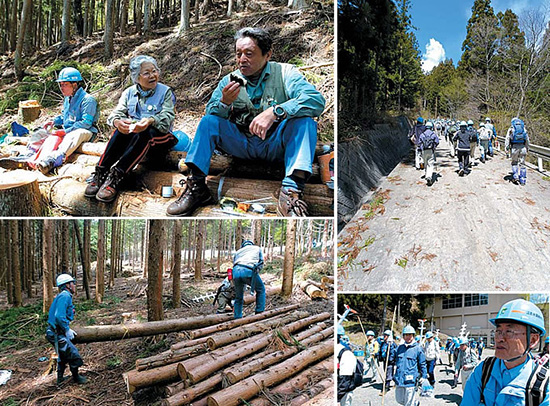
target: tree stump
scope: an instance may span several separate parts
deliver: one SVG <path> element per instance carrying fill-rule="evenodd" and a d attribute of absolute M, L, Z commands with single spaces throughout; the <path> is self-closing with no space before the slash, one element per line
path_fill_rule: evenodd
<path fill-rule="evenodd" d="M 39 188 L 37 174 L 33 172 L 22 170 L 15 170 L 8 172 L 0 173 L 0 217 L 41 217 L 46 215 L 46 205 L 42 198 Z"/>

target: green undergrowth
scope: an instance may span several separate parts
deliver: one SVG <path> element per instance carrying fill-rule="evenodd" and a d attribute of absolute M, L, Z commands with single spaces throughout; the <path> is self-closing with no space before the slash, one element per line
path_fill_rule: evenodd
<path fill-rule="evenodd" d="M 16 87 L 9 89 L 0 101 L 0 114 L 4 114 L 8 110 L 17 110 L 19 101 L 26 100 L 38 100 L 44 108 L 57 108 L 60 104 L 63 98 L 56 81 L 59 72 L 65 67 L 73 67 L 79 70 L 83 76 L 87 92 L 105 91 L 109 84 L 113 74 L 106 67 L 99 63 L 87 64 L 82 64 L 73 60 L 67 61 L 58 60 L 39 71 L 31 71 Z"/>
<path fill-rule="evenodd" d="M 47 324 L 47 316 L 42 314 L 42 306 L 40 302 L 36 304 L 9 309 L 1 313 L 0 322 L 0 352 L 5 352 L 8 350 L 17 350 L 27 347 L 36 340 L 44 337 Z"/>

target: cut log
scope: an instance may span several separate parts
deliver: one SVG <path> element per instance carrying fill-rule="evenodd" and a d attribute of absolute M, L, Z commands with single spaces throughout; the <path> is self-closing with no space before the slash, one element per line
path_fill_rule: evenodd
<path fill-rule="evenodd" d="M 322 298 L 323 299 L 327 299 L 327 293 L 323 290 L 320 289 L 316 286 L 306 281 L 299 283 L 301 289 L 311 298 L 314 299 Z"/>
<path fill-rule="evenodd" d="M 214 394 L 208 397 L 208 406 L 237 406 L 243 400 L 249 400 L 260 392 L 263 388 L 271 386 L 291 377 L 308 366 L 332 355 L 334 350 L 334 344 L 333 340 L 327 340 L 309 349 L 305 350 L 281 363 L 271 367 L 264 371 L 237 383 Z"/>
<path fill-rule="evenodd" d="M 309 278 L 306 282 L 317 287 L 322 290 L 325 291 L 328 289 L 327 286 L 320 282 L 314 281 L 310 279 Z"/>
<path fill-rule="evenodd" d="M 217 315 L 219 314 L 212 315 L 184 318 L 142 323 L 119 325 L 110 325 L 79 327 L 74 327 L 75 332 L 77 333 L 74 342 L 79 343 L 106 341 L 162 334 L 190 329 L 198 328 L 226 321 L 232 318 L 232 315 L 227 314 Z"/>
<path fill-rule="evenodd" d="M 179 379 L 177 366 L 179 364 L 175 363 L 156 368 L 143 371 L 132 370 L 123 374 L 123 377 L 127 387 L 128 393 L 132 393 L 136 390 L 141 388 L 160 384 L 173 382 Z"/>
<path fill-rule="evenodd" d="M 334 276 L 324 276 L 321 278 L 321 282 L 327 284 L 334 284 Z"/>
<path fill-rule="evenodd" d="M 222 348 L 179 364 L 178 370 L 182 379 L 187 378 L 193 383 L 198 382 L 214 372 L 219 370 L 225 366 L 249 354 L 252 354 L 269 345 L 272 339 L 272 334 L 265 334 L 252 337 L 240 343 L 240 347 L 231 352 L 227 353 L 226 348 Z M 289 334 L 313 323 L 325 320 L 330 317 L 330 313 L 322 313 L 289 324 L 280 330 L 285 334 Z"/>
<path fill-rule="evenodd" d="M 280 295 L 282 290 L 282 285 L 277 285 L 279 286 L 266 286 L 265 288 L 266 292 L 266 297 L 278 295 Z M 250 294 L 248 291 L 244 296 L 243 301 L 244 305 L 249 305 L 247 304 L 255 303 L 256 297 L 257 296 Z"/>
<path fill-rule="evenodd" d="M 163 406 L 179 406 L 184 405 L 189 403 L 200 396 L 208 393 L 216 389 L 221 386 L 222 380 L 222 375 L 223 374 L 219 373 L 197 384 L 184 389 L 165 399 L 162 403 Z"/>
<path fill-rule="evenodd" d="M 249 362 L 245 365 L 238 368 L 232 367 L 224 371 L 224 374 L 232 385 L 233 384 L 265 368 L 281 361 L 299 352 L 301 348 L 294 346 L 282 350 L 271 353 L 261 358 Z M 318 333 L 310 333 L 301 337 L 295 337 L 300 343 L 304 347 L 310 346 L 333 335 L 333 327 L 325 329 Z"/>
<path fill-rule="evenodd" d="M 201 352 L 199 351 L 195 351 L 202 347 L 205 352 L 207 348 L 206 343 L 208 337 L 203 337 L 198 339 L 183 341 L 180 349 L 185 349 L 185 352 L 176 353 L 171 349 L 147 358 L 137 359 L 136 362 L 136 369 L 139 371 L 154 368 L 171 363 L 179 362 L 189 355 Z"/>
<path fill-rule="evenodd" d="M 257 321 L 266 319 L 279 314 L 285 313 L 298 308 L 300 304 L 295 304 L 276 309 L 271 310 L 227 322 L 207 327 L 200 329 L 187 332 L 188 338 L 197 338 L 206 336 L 214 333 L 231 329 L 238 326 L 251 323 Z M 186 346 L 185 342 L 172 345 L 170 349 L 174 350 Z M 250 295 L 253 300 L 255 300 L 255 296 Z"/>
<path fill-rule="evenodd" d="M 12 171 L 0 173 L 0 217 L 41 217 L 46 215 L 46 205 L 44 204 L 38 183 L 38 177 L 36 172 L 21 170 Z"/>
<path fill-rule="evenodd" d="M 333 406 L 335 397 L 334 394 L 334 387 L 330 387 L 325 390 L 305 403 L 302 403 L 301 406 Z M 193 404 L 198 405 L 199 404 Z"/>
<path fill-rule="evenodd" d="M 302 318 L 308 317 L 309 313 L 305 311 L 296 311 L 291 313 L 277 316 L 265 320 L 261 320 L 247 325 L 241 326 L 240 328 L 218 333 L 208 338 L 207 343 L 209 349 L 213 350 L 230 343 L 241 340 L 248 337 L 277 327 L 282 326 Z"/>
<path fill-rule="evenodd" d="M 84 142 L 86 143 L 82 143 L 76 151 L 77 153 L 95 156 L 101 156 L 105 150 L 107 143 L 105 142 Z"/>
<path fill-rule="evenodd" d="M 306 404 L 313 399 L 318 395 L 328 390 L 333 392 L 334 381 L 333 378 L 327 378 L 308 388 L 307 393 L 303 393 L 298 396 L 294 398 L 290 401 L 290 406 L 302 406 Z M 332 395 L 331 398 L 325 399 L 330 401 L 325 404 L 329 405 L 333 405 L 334 399 Z"/>
<path fill-rule="evenodd" d="M 328 373 L 328 369 L 320 374 L 317 372 L 319 364 L 306 370 L 297 375 L 291 380 L 300 379 L 300 385 L 296 385 L 289 381 L 274 387 L 268 391 L 268 395 L 274 395 L 284 398 L 284 405 L 300 406 L 306 403 L 311 399 L 324 392 L 328 389 L 333 389 L 334 382 L 333 377 L 319 378 Z M 273 404 L 270 400 L 264 397 L 259 397 L 248 402 L 250 406 L 272 406 Z M 334 398 L 331 392 L 327 405 L 333 406 Z M 323 379 L 312 386 L 311 383 L 318 379 Z M 326 365 L 330 358 L 321 363 Z M 295 396 L 297 392 L 301 392 L 299 396 Z"/>

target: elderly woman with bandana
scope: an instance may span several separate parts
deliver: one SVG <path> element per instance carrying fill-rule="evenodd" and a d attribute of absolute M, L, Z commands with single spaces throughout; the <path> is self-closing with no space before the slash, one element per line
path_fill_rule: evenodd
<path fill-rule="evenodd" d="M 104 152 L 99 161 L 94 174 L 85 191 L 85 196 L 91 198 L 95 197 L 99 201 L 108 203 L 114 201 L 118 193 L 120 182 L 130 170 L 140 163 L 151 147 L 167 151 L 177 143 L 177 139 L 171 132 L 175 114 L 174 108 L 175 98 L 173 91 L 167 86 L 159 82 L 160 69 L 155 59 L 149 56 L 139 55 L 132 59 L 129 65 L 130 75 L 134 85 L 124 91 L 121 96 L 117 106 L 108 117 L 107 123 L 115 128 L 114 132 L 109 141 Z"/>

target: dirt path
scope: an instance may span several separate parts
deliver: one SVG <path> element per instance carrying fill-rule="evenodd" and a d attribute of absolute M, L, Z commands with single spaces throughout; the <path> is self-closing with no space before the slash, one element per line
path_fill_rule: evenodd
<path fill-rule="evenodd" d="M 427 187 L 423 177 L 425 171 L 417 171 L 410 160 L 401 163 L 382 181 L 371 202 L 376 200 L 384 202 L 377 205 L 365 205 L 346 226 L 339 236 L 340 287 L 347 291 L 409 291 L 472 290 L 480 291 L 509 290 L 540 290 L 547 286 L 550 279 L 548 272 L 550 261 L 550 182 L 534 171 L 528 170 L 526 187 L 516 186 L 508 180 L 511 169 L 510 160 L 500 153 L 485 163 L 480 163 L 478 150 L 471 173 L 464 177 L 459 177 L 457 160 L 449 157 L 449 145 L 442 140 L 437 153 L 436 173 L 438 179 L 432 187 Z"/>

